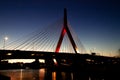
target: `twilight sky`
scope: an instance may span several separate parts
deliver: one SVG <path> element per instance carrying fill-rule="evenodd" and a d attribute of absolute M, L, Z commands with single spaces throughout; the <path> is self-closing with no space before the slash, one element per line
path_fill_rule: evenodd
<path fill-rule="evenodd" d="M 67 8 L 68 16 L 68 20 L 73 29 L 76 33 L 80 39 L 87 51 L 87 52 L 94 51 L 98 53 L 100 53 L 100 55 L 112 55 L 110 56 L 116 55 L 118 50 L 120 47 L 120 4 L 119 0 L 0 0 L 0 48 L 2 48 L 3 44 L 3 40 L 4 36 L 8 36 L 9 38 L 9 40 L 7 41 L 12 41 L 35 30 L 41 27 L 43 27 L 47 26 L 57 20 L 63 17 L 63 9 L 66 8 Z"/>

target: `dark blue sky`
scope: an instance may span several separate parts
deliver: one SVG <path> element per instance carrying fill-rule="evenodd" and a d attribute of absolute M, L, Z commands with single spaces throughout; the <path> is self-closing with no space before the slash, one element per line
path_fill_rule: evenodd
<path fill-rule="evenodd" d="M 19 37 L 27 34 L 39 28 L 40 27 L 44 27 L 52 23 L 63 16 L 63 9 L 66 8 L 67 8 L 68 14 L 68 20 L 70 24 L 80 39 L 84 46 L 87 50 L 89 53 L 89 51 L 94 49 L 96 52 L 107 55 L 116 55 L 117 53 L 117 51 L 120 47 L 120 4 L 119 0 L 0 0 L 0 41 L 1 47 L 3 44 L 3 37 L 6 35 L 10 38 L 9 41 L 12 40 L 11 41 L 18 38 Z"/>

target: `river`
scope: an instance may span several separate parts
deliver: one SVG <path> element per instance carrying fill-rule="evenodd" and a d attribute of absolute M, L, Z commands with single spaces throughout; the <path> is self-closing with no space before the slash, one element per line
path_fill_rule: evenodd
<path fill-rule="evenodd" d="M 114 79 L 113 78 L 112 76 L 112 79 L 110 75 L 108 75 L 109 77 L 106 77 L 102 75 L 96 75 L 94 74 L 93 76 L 89 74 L 83 73 L 83 72 L 79 74 L 79 72 L 69 72 L 57 71 L 53 71 L 49 69 L 42 68 L 40 69 L 18 69 L 4 70 L 0 70 L 0 75 L 3 75 L 11 78 L 9 79 L 12 80 L 117 80 L 119 79 L 115 79 L 115 76 Z"/>

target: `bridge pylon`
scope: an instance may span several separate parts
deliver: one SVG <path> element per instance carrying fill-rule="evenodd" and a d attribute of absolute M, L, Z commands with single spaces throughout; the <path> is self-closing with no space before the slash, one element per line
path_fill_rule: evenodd
<path fill-rule="evenodd" d="M 65 34 L 67 33 L 69 39 L 71 43 L 75 53 L 77 54 L 78 53 L 78 49 L 72 35 L 68 26 L 67 17 L 67 10 L 68 9 L 64 8 L 64 22 L 63 26 L 60 37 L 59 36 L 59 40 L 57 44 L 55 52 L 58 53 L 59 53 L 62 42 Z"/>

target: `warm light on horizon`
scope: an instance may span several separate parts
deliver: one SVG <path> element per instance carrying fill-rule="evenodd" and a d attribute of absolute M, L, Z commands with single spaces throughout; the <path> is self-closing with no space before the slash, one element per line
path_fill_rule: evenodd
<path fill-rule="evenodd" d="M 8 59 L 3 61 L 8 61 L 8 63 L 31 63 L 35 61 L 35 59 Z M 45 63 L 45 60 L 43 59 L 39 59 L 40 64 L 41 63 Z"/>
<path fill-rule="evenodd" d="M 10 59 L 9 58 L 8 63 L 31 63 L 35 61 L 35 59 Z"/>

